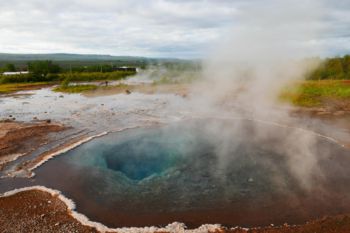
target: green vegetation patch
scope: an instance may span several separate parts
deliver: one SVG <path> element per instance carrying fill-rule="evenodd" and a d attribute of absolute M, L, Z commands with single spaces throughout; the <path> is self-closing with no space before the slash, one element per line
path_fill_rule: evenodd
<path fill-rule="evenodd" d="M 53 89 L 53 91 L 59 92 L 70 93 L 81 93 L 87 91 L 96 90 L 97 88 L 97 86 L 95 85 L 76 85 L 62 86 L 62 85 Z"/>
<path fill-rule="evenodd" d="M 322 106 L 323 102 L 331 99 L 344 100 L 350 100 L 350 81 L 334 81 L 326 80 L 324 81 L 308 81 L 297 83 L 285 88 L 281 93 L 280 98 L 282 101 L 291 103 L 297 106 L 308 107 L 315 107 Z"/>
<path fill-rule="evenodd" d="M 59 79 L 62 80 L 69 78 L 70 81 L 87 82 L 91 81 L 108 80 L 120 80 L 132 75 L 134 75 L 137 73 L 130 71 L 115 71 L 111 72 L 107 72 L 105 73 L 99 72 L 89 72 L 73 73 L 69 73 L 61 74 Z"/>
<path fill-rule="evenodd" d="M 18 91 L 27 90 L 29 90 L 43 87 L 44 86 L 49 85 L 48 83 L 44 82 L 39 82 L 35 83 L 28 83 L 12 84 L 14 83 L 6 84 L 0 84 L 0 94 L 6 94 Z"/>
<path fill-rule="evenodd" d="M 320 63 L 319 67 L 318 67 L 307 74 L 306 77 L 307 80 L 350 80 L 350 55 L 345 55 L 344 57 L 340 57 L 330 58 L 322 60 L 319 59 L 318 62 Z"/>

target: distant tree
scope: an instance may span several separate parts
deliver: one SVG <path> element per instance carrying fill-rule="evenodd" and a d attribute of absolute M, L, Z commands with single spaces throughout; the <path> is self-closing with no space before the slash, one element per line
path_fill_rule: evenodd
<path fill-rule="evenodd" d="M 61 69 L 59 65 L 53 64 L 52 61 L 47 61 L 37 61 L 29 62 L 28 65 L 28 69 L 38 80 L 36 81 L 45 81 L 48 74 L 55 74 L 59 73 Z M 49 81 L 51 80 L 46 80 Z"/>
<path fill-rule="evenodd" d="M 325 59 L 321 61 L 320 60 L 320 64 L 315 70 L 311 70 L 311 71 L 307 73 L 306 78 L 312 80 L 335 79 L 339 80 L 340 79 L 350 79 L 350 55 L 347 55 L 343 57 L 338 57 Z"/>
<path fill-rule="evenodd" d="M 343 61 L 342 59 L 344 73 L 348 76 L 350 75 L 350 55 L 347 55 L 343 57 Z"/>
<path fill-rule="evenodd" d="M 344 77 L 344 73 L 343 66 L 341 58 L 332 58 L 334 59 L 329 59 L 326 64 L 326 70 L 327 76 L 331 79 L 341 79 Z"/>
<path fill-rule="evenodd" d="M 89 72 L 112 72 L 113 70 L 113 66 L 111 65 L 105 64 L 101 64 L 103 65 L 93 65 L 86 67 L 86 71 Z"/>
<path fill-rule="evenodd" d="M 16 70 L 16 68 L 14 64 L 9 64 L 11 63 L 7 64 L 3 67 L 3 71 L 6 72 L 15 72 Z"/>

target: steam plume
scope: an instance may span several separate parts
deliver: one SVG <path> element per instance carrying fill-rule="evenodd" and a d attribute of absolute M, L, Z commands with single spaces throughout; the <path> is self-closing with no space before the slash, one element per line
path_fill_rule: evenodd
<path fill-rule="evenodd" d="M 278 122 L 283 118 L 288 117 L 288 112 L 279 107 L 276 100 L 281 89 L 289 82 L 302 79 L 311 66 L 303 58 L 314 56 L 321 53 L 322 49 L 314 42 L 325 29 L 322 25 L 323 8 L 322 1 L 314 0 L 288 0 L 284 1 L 276 0 L 265 1 L 265 5 L 258 8 L 251 5 L 241 9 L 236 25 L 225 40 L 218 45 L 214 54 L 206 62 L 203 76 L 205 81 L 194 87 L 195 96 L 193 100 L 196 106 L 202 106 L 201 110 L 206 109 L 220 115 L 227 107 L 227 103 L 231 103 L 238 109 L 244 113 L 246 117 L 257 119 L 263 118 L 269 115 L 269 121 Z M 290 137 L 283 139 L 279 148 L 285 156 L 289 157 L 291 172 L 299 179 L 302 186 L 308 187 L 310 183 L 310 171 L 317 169 L 317 159 L 314 152 L 315 142 L 314 136 L 291 130 Z M 235 135 L 236 138 L 246 137 L 244 140 L 263 140 L 267 133 L 256 129 L 253 135 Z M 221 144 L 219 154 L 225 154 L 225 146 Z M 277 108 L 277 114 L 272 115 L 271 112 Z M 222 110 L 219 106 L 225 106 Z M 223 157 L 222 160 L 228 159 Z M 224 160 L 221 164 L 225 164 Z"/>
<path fill-rule="evenodd" d="M 205 92 L 205 96 L 209 96 L 208 102 L 217 103 L 228 95 L 234 93 L 237 101 L 246 107 L 250 105 L 250 110 L 257 114 L 261 113 L 267 105 L 271 105 L 283 85 L 292 80 L 300 79 L 309 68 L 309 64 L 299 61 L 303 58 L 320 54 L 321 48 L 314 43 L 324 28 L 321 27 L 321 19 L 323 14 L 322 1 L 312 0 L 281 1 L 277 0 L 265 1 L 265 5 L 256 8 L 251 5 L 241 9 L 236 25 L 225 40 L 219 44 L 217 50 L 206 62 L 204 76 L 210 89 Z"/>

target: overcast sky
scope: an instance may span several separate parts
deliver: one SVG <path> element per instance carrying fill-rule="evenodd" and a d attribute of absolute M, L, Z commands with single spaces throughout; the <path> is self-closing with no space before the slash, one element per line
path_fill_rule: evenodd
<path fill-rule="evenodd" d="M 54 52 L 103 54 L 158 57 L 200 58 L 236 28 L 245 27 L 244 23 L 240 24 L 239 16 L 250 7 L 258 8 L 269 4 L 269 0 L 146 0 L 14 0 L 8 1 L 0 0 L 0 52 L 23 53 L 50 53 Z M 312 44 L 321 44 L 326 48 L 325 53 L 319 55 L 341 55 L 345 53 L 350 53 L 350 0 L 324 0 L 326 12 L 322 17 L 321 23 L 328 26 L 329 30 L 320 37 L 314 39 Z M 270 9 L 276 11 L 280 9 Z"/>

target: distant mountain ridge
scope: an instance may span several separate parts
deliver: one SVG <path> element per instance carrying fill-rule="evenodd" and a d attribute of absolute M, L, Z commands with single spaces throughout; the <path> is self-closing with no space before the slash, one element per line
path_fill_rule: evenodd
<path fill-rule="evenodd" d="M 182 59 L 164 58 L 151 58 L 132 56 L 115 56 L 109 55 L 87 54 L 79 54 L 59 53 L 37 54 L 20 54 L 4 53 L 0 53 L 0 60 L 5 61 L 21 61 L 42 60 L 65 61 L 95 61 L 99 60 L 104 61 L 141 61 L 139 60 L 148 61 L 165 60 L 172 61 L 180 60 Z"/>

